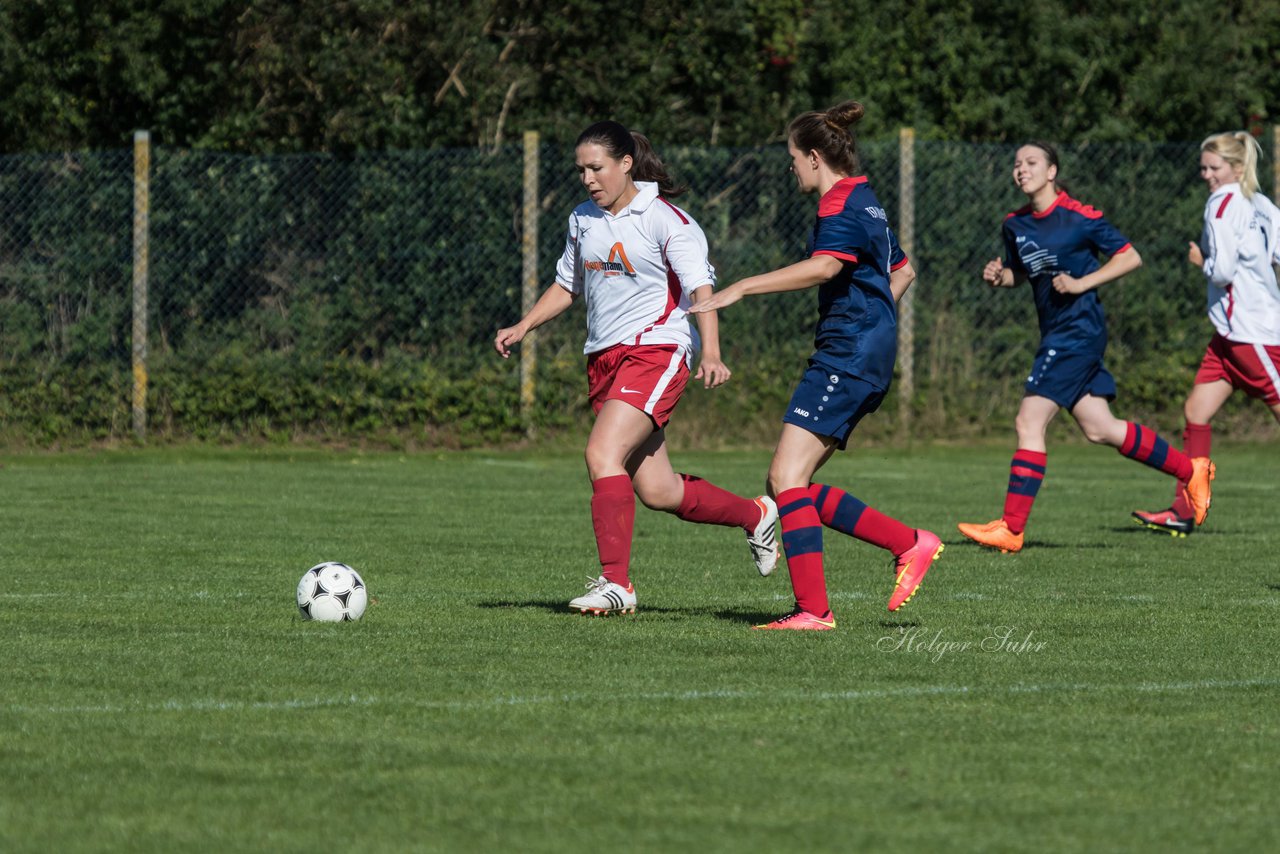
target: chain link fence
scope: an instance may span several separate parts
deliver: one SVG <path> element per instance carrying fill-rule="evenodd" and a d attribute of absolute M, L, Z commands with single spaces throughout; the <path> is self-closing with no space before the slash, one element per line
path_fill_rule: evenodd
<path fill-rule="evenodd" d="M 523 148 L 254 157 L 158 147 L 150 154 L 148 411 L 152 436 L 344 435 L 426 430 L 425 441 L 506 441 L 525 435 L 531 418 L 545 429 L 570 423 L 584 414 L 580 313 L 572 313 L 540 331 L 533 413 L 520 411 L 518 368 L 491 353 L 492 333 L 522 314 Z M 0 433 L 43 441 L 130 436 L 133 159 L 128 152 L 0 156 Z M 1000 225 L 1005 213 L 1025 203 L 1010 179 L 1015 146 L 939 141 L 914 142 L 912 180 L 904 199 L 899 141 L 872 141 L 861 145 L 864 168 L 895 224 L 906 208 L 914 214 L 912 377 L 885 428 L 927 437 L 979 435 L 1013 412 L 1038 337 L 1029 290 L 991 290 L 977 278 L 985 262 L 1001 253 Z M 1144 268 L 1101 291 L 1110 321 L 1109 364 L 1129 402 L 1124 413 L 1164 415 L 1171 428 L 1210 329 L 1203 316 L 1203 278 L 1184 261 L 1187 241 L 1198 237 L 1205 190 L 1196 175 L 1196 144 L 1064 145 L 1062 177 L 1074 196 L 1101 209 L 1143 254 Z M 816 201 L 796 193 L 784 145 L 747 149 L 660 146 L 661 154 L 690 191 L 678 201 L 704 226 L 722 284 L 801 258 Z M 811 345 L 817 300 L 811 292 L 745 300 L 722 315 L 723 351 L 742 393 L 723 415 L 758 412 L 761 430 L 740 430 L 742 438 L 769 437 Z M 569 211 L 582 199 L 570 146 L 538 145 L 537 290 L 552 281 Z"/>

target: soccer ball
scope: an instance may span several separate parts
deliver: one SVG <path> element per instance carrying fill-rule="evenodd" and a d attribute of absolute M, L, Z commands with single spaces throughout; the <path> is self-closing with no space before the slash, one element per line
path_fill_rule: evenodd
<path fill-rule="evenodd" d="M 368 601 L 368 594 L 362 578 L 353 568 L 338 562 L 325 562 L 310 568 L 298 582 L 296 600 L 303 619 L 335 622 L 359 620 L 365 611 Z"/>

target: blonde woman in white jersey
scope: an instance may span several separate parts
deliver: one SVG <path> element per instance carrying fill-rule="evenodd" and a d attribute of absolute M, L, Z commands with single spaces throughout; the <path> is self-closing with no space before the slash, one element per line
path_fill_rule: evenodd
<path fill-rule="evenodd" d="M 1210 420 L 1237 389 L 1263 401 L 1280 422 L 1280 297 L 1274 264 L 1280 262 L 1277 229 L 1280 225 L 1280 212 L 1259 190 L 1257 167 L 1260 146 L 1251 134 L 1242 131 L 1212 135 L 1202 142 L 1199 171 L 1209 190 L 1200 244 L 1190 243 L 1188 261 L 1202 270 L 1207 280 L 1209 318 L 1215 329 L 1185 404 L 1184 454 L 1209 457 L 1212 436 Z M 1196 528 L 1179 485 L 1173 506 L 1158 512 L 1135 511 L 1132 516 L 1151 530 L 1184 537 Z"/>
<path fill-rule="evenodd" d="M 776 506 L 770 497 L 743 498 L 696 477 L 675 472 L 667 454 L 664 429 L 688 382 L 697 341 L 687 317 L 688 308 L 711 295 L 715 281 L 704 234 L 691 216 L 668 200 L 680 193 L 645 137 L 611 120 L 591 125 L 577 138 L 575 164 L 590 198 L 570 214 L 565 250 L 557 265 L 556 279 L 521 321 L 496 333 L 495 348 L 503 357 L 531 331 L 561 314 L 578 298 L 585 298 L 587 315 L 588 396 L 596 418 L 584 455 L 592 486 L 591 513 L 601 567 L 599 577 L 588 581 L 586 594 L 570 601 L 569 608 L 588 614 L 634 613 L 637 599 L 629 574 L 636 495 L 649 508 L 672 513 L 685 521 L 738 527 L 744 530 L 759 574 L 770 575 L 777 561 Z M 720 358 L 717 316 L 712 312 L 697 315 L 702 342 L 702 359 L 694 377 L 711 389 L 729 380 L 730 372 Z"/>

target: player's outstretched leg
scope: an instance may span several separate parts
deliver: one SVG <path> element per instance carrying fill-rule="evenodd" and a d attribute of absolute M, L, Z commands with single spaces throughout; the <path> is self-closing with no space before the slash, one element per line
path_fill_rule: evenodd
<path fill-rule="evenodd" d="M 777 563 L 778 547 L 775 529 L 778 518 L 777 504 L 769 497 L 743 498 L 696 476 L 679 474 L 684 489 L 680 505 L 672 511 L 683 520 L 697 523 L 739 527 L 745 532 L 755 566 L 761 576 L 770 576 Z"/>
<path fill-rule="evenodd" d="M 602 575 L 595 579 L 589 579 L 586 585 L 588 592 L 570 601 L 569 607 L 585 615 L 607 616 L 613 614 L 635 613 L 637 602 L 634 584 L 630 583 L 625 587 L 610 581 Z"/>

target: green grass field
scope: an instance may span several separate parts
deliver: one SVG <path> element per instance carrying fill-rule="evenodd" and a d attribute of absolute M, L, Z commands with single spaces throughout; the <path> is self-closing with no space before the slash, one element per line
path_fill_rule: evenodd
<path fill-rule="evenodd" d="M 896 615 L 884 610 L 893 576 L 882 552 L 828 532 L 827 573 L 840 630 L 823 634 L 752 633 L 751 625 L 792 605 L 785 566 L 767 580 L 754 573 L 741 532 L 692 525 L 639 508 L 633 563 L 641 610 L 634 618 L 590 619 L 563 610 L 595 568 L 586 479 L 578 454 L 395 454 L 181 449 L 0 456 L 0 686 L 0 851 L 404 850 L 1267 851 L 1280 845 L 1274 793 L 1280 789 L 1280 544 L 1276 524 L 1280 453 L 1274 445 L 1221 445 L 1214 510 L 1205 528 L 1185 541 L 1144 533 L 1127 513 L 1168 503 L 1168 480 L 1103 448 L 1054 446 L 1024 552 L 1003 556 L 961 542 L 953 524 L 998 515 L 1011 449 L 1001 446 L 849 451 L 821 475 L 888 513 L 940 532 L 949 547 L 915 599 Z M 359 624 L 303 623 L 292 600 L 299 575 L 320 560 L 344 560 L 363 572 L 375 601 Z M 766 454 L 676 453 L 679 467 L 744 493 L 758 490 Z"/>

